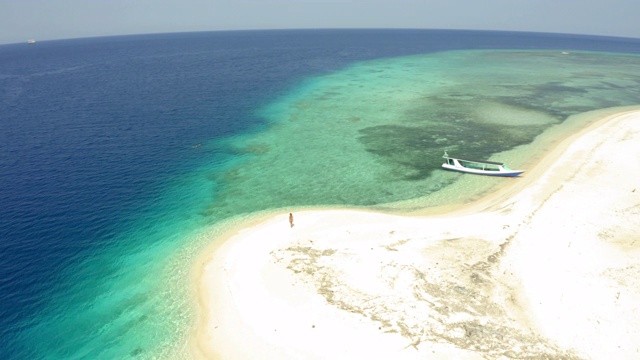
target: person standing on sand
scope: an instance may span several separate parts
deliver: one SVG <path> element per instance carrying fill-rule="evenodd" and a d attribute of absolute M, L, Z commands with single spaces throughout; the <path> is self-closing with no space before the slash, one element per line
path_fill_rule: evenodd
<path fill-rule="evenodd" d="M 291 214 L 290 212 L 289 217 L 290 227 L 292 228 L 294 225 L 292 212 Z"/>

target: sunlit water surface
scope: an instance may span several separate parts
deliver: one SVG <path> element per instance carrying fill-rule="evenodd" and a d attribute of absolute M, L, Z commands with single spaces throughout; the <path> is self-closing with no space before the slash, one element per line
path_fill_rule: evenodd
<path fill-rule="evenodd" d="M 0 83 L 3 132 L 0 136 L 1 212 L 2 358 L 28 359 L 127 358 L 189 358 L 190 337 L 198 315 L 192 269 L 196 258 L 223 230 L 260 212 L 308 207 L 358 207 L 398 211 L 468 202 L 515 179 L 476 177 L 440 170 L 442 151 L 504 161 L 512 168 L 524 167 L 542 156 L 557 141 L 602 115 L 575 116 L 592 110 L 639 104 L 640 66 L 637 40 L 530 34 L 433 31 L 368 31 L 228 32 L 89 39 L 0 46 Z"/>

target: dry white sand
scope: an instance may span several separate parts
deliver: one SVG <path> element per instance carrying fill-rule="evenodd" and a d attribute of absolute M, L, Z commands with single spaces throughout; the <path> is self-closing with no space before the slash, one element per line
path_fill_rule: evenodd
<path fill-rule="evenodd" d="M 473 205 L 473 210 L 434 216 L 400 216 L 353 210 L 295 211 L 295 227 L 289 228 L 288 213 L 279 214 L 230 235 L 203 261 L 199 281 L 205 322 L 197 333 L 200 350 L 209 358 L 241 359 L 640 359 L 640 111 L 612 115 L 558 148 L 506 190 Z"/>

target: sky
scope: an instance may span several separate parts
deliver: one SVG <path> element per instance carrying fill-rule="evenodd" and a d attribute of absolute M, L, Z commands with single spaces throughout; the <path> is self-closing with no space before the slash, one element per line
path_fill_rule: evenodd
<path fill-rule="evenodd" d="M 24 42 L 28 39 L 46 40 L 130 34 L 224 30 L 328 28 L 404 28 L 492 30 L 543 32 L 627 37 L 640 38 L 640 0 L 635 0 L 0 0 L 0 44 Z"/>

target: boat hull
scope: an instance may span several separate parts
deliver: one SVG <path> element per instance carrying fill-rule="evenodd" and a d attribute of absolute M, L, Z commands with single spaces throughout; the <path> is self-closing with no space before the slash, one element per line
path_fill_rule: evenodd
<path fill-rule="evenodd" d="M 468 168 L 458 166 L 450 165 L 445 163 L 441 166 L 445 169 L 465 173 L 480 175 L 492 176 L 505 177 L 516 177 L 524 173 L 524 170 L 507 170 L 493 171 Z"/>

